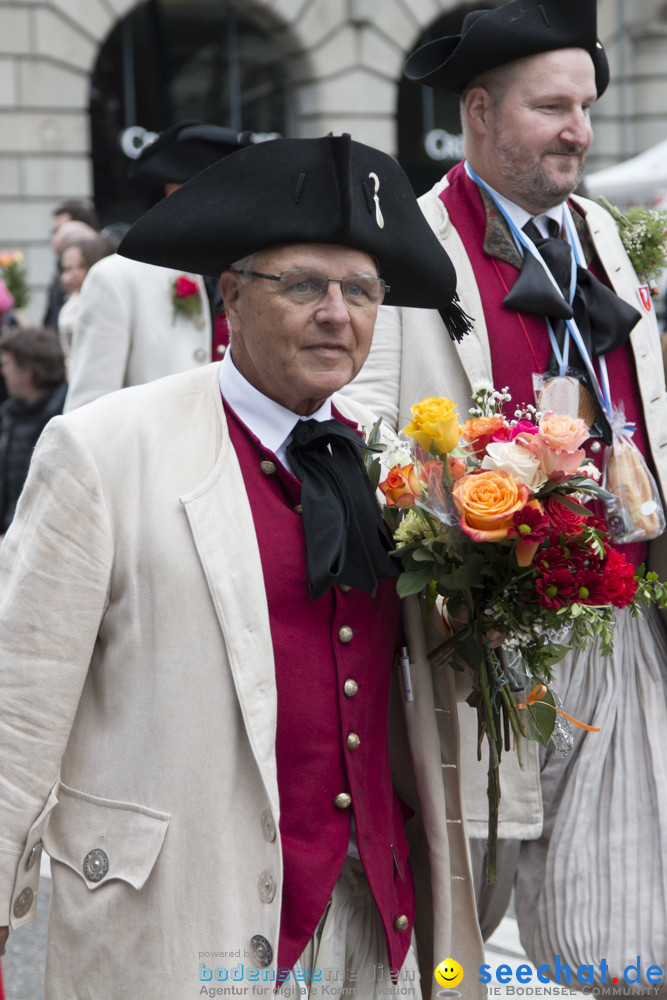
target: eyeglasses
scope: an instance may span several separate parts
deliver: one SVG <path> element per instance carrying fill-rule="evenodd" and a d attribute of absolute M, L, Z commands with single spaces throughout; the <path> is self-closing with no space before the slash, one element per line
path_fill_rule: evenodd
<path fill-rule="evenodd" d="M 319 272 L 305 268 L 285 270 L 279 274 L 269 274 L 253 271 L 239 271 L 235 273 L 276 281 L 280 283 L 280 293 L 296 304 L 311 304 L 323 298 L 327 291 L 329 282 L 336 282 L 340 284 L 344 301 L 349 305 L 358 308 L 370 307 L 380 305 L 390 288 L 383 280 L 375 276 L 363 274 L 340 278 L 330 278 Z"/>

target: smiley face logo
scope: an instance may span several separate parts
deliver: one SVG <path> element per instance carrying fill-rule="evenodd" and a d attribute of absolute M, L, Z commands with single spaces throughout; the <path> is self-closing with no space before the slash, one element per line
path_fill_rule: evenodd
<path fill-rule="evenodd" d="M 434 975 L 436 980 L 441 986 L 453 988 L 459 985 L 463 978 L 464 972 L 462 966 L 455 959 L 448 958 L 439 963 L 435 970 Z"/>

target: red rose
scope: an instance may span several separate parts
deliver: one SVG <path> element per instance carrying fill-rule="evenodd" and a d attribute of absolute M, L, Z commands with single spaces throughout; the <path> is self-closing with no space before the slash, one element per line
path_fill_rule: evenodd
<path fill-rule="evenodd" d="M 549 497 L 546 502 L 546 511 L 552 526 L 566 537 L 577 534 L 581 531 L 582 527 L 589 519 L 585 516 L 575 513 L 554 497 Z"/>
<path fill-rule="evenodd" d="M 198 296 L 198 287 L 196 282 L 185 276 L 181 275 L 175 281 L 174 290 L 175 298 L 180 299 L 189 298 L 194 296 Z"/>

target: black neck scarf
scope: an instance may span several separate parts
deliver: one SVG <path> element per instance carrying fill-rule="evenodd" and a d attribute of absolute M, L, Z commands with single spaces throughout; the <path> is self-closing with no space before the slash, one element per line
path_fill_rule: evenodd
<path fill-rule="evenodd" d="M 388 553 L 392 546 L 362 458 L 362 441 L 353 430 L 335 419 L 319 422 L 311 419 L 297 422 L 286 450 L 294 475 L 302 482 L 301 502 L 306 542 L 310 594 L 313 599 L 319 598 L 335 584 L 342 584 L 375 594 L 379 578 L 397 578 L 400 570 Z"/>

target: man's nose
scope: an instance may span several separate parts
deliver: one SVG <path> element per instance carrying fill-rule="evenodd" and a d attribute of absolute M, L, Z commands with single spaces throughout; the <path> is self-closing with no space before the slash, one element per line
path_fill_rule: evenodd
<path fill-rule="evenodd" d="M 592 128 L 588 114 L 582 109 L 575 109 L 570 114 L 561 132 L 561 136 L 567 141 L 587 149 L 590 144 L 592 137 Z"/>
<path fill-rule="evenodd" d="M 318 318 L 322 322 L 326 321 L 339 324 L 346 324 L 350 317 L 349 308 L 344 298 L 341 284 L 336 281 L 330 281 L 326 291 L 318 306 L 317 312 Z"/>

